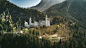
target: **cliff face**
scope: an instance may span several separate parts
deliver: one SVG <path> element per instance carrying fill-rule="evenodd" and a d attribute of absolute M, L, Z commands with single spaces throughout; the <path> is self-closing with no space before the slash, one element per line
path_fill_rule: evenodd
<path fill-rule="evenodd" d="M 66 0 L 43 0 L 37 5 L 30 8 L 33 9 L 37 9 L 37 10 L 42 12 L 47 9 L 56 4 L 61 3 Z"/>

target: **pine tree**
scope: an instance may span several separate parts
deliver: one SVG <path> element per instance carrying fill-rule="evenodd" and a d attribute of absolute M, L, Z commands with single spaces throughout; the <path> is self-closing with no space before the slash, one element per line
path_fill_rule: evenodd
<path fill-rule="evenodd" d="M 85 31 L 84 33 L 84 38 L 85 36 Z"/>
<path fill-rule="evenodd" d="M 29 32 L 31 35 L 31 30 Z"/>
<path fill-rule="evenodd" d="M 39 36 L 39 32 L 38 30 L 38 34 Z"/>
<path fill-rule="evenodd" d="M 44 38 L 42 38 L 42 42 L 44 42 Z"/>
<path fill-rule="evenodd" d="M 35 35 L 35 30 L 33 30 L 33 35 Z"/>
<path fill-rule="evenodd" d="M 59 44 L 61 44 L 62 43 L 60 38 Z"/>
<path fill-rule="evenodd" d="M 85 47 L 86 45 L 86 40 L 85 42 Z"/>

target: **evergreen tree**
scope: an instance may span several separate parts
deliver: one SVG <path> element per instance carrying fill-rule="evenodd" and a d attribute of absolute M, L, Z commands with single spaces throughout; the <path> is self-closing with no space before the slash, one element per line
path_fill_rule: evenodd
<path fill-rule="evenodd" d="M 62 42 L 60 38 L 59 44 L 63 43 Z"/>
<path fill-rule="evenodd" d="M 0 17 L 0 24 L 2 24 L 2 19 Z"/>
<path fill-rule="evenodd" d="M 31 34 L 31 30 L 30 29 L 29 34 Z"/>
<path fill-rule="evenodd" d="M 85 36 L 85 31 L 84 33 L 84 38 Z"/>
<path fill-rule="evenodd" d="M 33 30 L 33 35 L 35 35 L 35 30 Z"/>
<path fill-rule="evenodd" d="M 85 42 L 85 47 L 86 45 L 86 40 Z"/>

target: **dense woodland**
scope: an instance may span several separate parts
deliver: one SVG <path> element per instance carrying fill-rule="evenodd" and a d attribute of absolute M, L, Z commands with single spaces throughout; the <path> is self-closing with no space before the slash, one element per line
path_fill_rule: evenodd
<path fill-rule="evenodd" d="M 23 27 L 25 21 L 29 21 L 29 17 L 33 18 L 32 19 L 32 22 L 34 22 L 34 20 L 39 21 L 39 20 L 43 20 L 45 16 L 44 14 L 36 10 L 32 9 L 30 9 L 20 8 L 12 3 L 8 2 L 10 1 L 4 0 L 0 0 L 0 15 L 3 14 L 4 11 L 6 15 L 5 16 L 4 14 L 5 18 L 8 13 L 8 11 L 11 16 L 12 22 L 13 27 L 10 27 L 9 22 L 10 21 L 6 22 L 7 21 L 3 22 L 2 21 L 1 16 L 0 19 L 0 29 L 1 31 L 3 27 L 3 30 L 7 30 L 8 32 L 14 29 L 12 28 L 15 27 L 16 27 L 17 31 L 19 27 L 20 30 L 21 25 Z M 9 20 L 9 19 L 8 18 L 8 20 Z"/>
<path fill-rule="evenodd" d="M 8 1 L 4 0 L 0 0 L 0 14 L 4 12 L 3 11 L 6 13 L 8 13 L 9 12 L 12 17 L 13 22 L 16 23 L 19 18 L 23 21 L 22 23 L 23 25 L 24 20 L 28 21 L 29 17 L 33 18 L 33 20 L 37 20 L 36 21 L 44 19 L 42 18 L 46 16 L 42 13 L 34 9 L 30 9 L 20 8 L 12 3 L 11 3 Z M 39 19 L 39 17 L 40 17 L 40 18 Z M 37 19 L 34 19 L 35 18 Z"/>
<path fill-rule="evenodd" d="M 74 22 L 72 21 L 68 21 L 70 20 L 60 17 L 55 17 L 53 21 L 54 21 L 54 24 L 58 24 L 64 22 L 68 22 L 69 25 L 67 26 L 70 27 L 71 32 L 69 33 L 70 37 L 72 34 L 72 38 L 71 36 L 68 40 L 64 41 L 60 40 L 59 42 L 53 42 L 53 43 L 47 39 L 41 38 L 43 39 L 39 39 L 39 34 L 40 36 L 39 31 L 32 30 L 34 31 L 29 30 L 28 33 L 30 34 L 18 34 L 20 35 L 15 34 L 11 34 L 7 33 L 9 34 L 5 34 L 1 32 L 0 33 L 0 44 L 2 48 L 7 48 L 5 47 L 12 48 L 86 48 L 86 41 L 85 37 L 86 39 L 86 34 L 85 30 L 86 28 L 79 24 L 80 23 L 75 23 L 74 25 L 70 25 Z"/>
<path fill-rule="evenodd" d="M 3 22 L 2 21 L 0 18 L 0 31 L 4 32 L 1 30 L 7 30 L 8 33 L 10 31 L 14 29 L 11 27 L 9 22 L 8 21 L 6 22 L 7 21 Z"/>
<path fill-rule="evenodd" d="M 12 48 L 29 48 L 27 47 L 32 48 L 86 48 L 86 38 L 85 40 L 86 36 L 86 33 L 84 32 L 79 31 L 79 26 L 80 25 L 76 24 L 73 26 L 69 26 L 71 31 L 73 28 L 73 30 L 70 34 L 70 36 L 72 32 L 73 34 L 73 36 L 66 41 L 65 42 L 61 40 L 59 42 L 55 42 L 53 43 L 46 39 L 42 38 L 41 40 L 37 38 L 39 37 L 36 37 L 40 34 L 39 33 L 38 31 L 34 31 L 33 29 L 33 31 L 29 31 L 29 34 L 20 34 L 20 36 L 15 34 L 1 34 L 0 32 L 0 36 L 2 36 L 2 42 L 0 42 L 0 43 L 2 47 L 3 48 L 7 48 L 5 47 Z"/>

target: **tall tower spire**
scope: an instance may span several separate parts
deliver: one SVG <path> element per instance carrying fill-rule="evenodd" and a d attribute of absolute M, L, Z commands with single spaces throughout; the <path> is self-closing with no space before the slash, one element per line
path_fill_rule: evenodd
<path fill-rule="evenodd" d="M 29 19 L 29 25 L 31 25 L 31 16 Z"/>
<path fill-rule="evenodd" d="M 47 14 L 46 16 L 46 27 L 47 25 Z"/>

